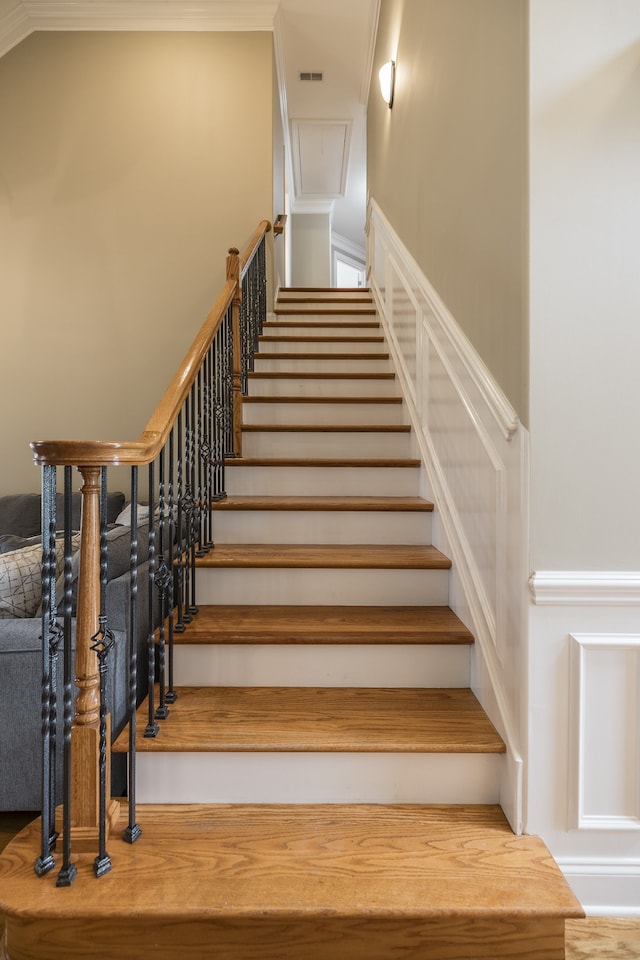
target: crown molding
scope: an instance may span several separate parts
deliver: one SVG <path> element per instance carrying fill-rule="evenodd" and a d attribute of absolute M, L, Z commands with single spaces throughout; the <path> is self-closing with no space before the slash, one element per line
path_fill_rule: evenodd
<path fill-rule="evenodd" d="M 32 31 L 33 27 L 31 26 L 29 17 L 23 5 L 20 4 L 7 13 L 0 17 L 0 57 L 5 55 L 10 50 L 28 36 Z"/>
<path fill-rule="evenodd" d="M 36 30 L 61 31 L 65 30 L 212 31 L 228 32 L 241 31 L 272 31 L 279 0 L 234 0 L 233 5 L 226 0 L 23 0 L 0 19 L 0 57 Z"/>

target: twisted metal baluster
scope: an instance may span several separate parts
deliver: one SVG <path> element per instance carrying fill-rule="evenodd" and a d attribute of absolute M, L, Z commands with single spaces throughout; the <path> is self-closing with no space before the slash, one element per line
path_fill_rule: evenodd
<path fill-rule="evenodd" d="M 177 700 L 177 693 L 174 686 L 174 589 L 176 568 L 175 561 L 176 529 L 175 518 L 174 485 L 175 444 L 174 440 L 175 430 L 175 425 L 169 436 L 169 464 L 168 487 L 168 510 L 169 514 L 168 531 L 168 537 L 169 569 L 170 573 L 168 589 L 168 623 L 169 627 L 168 650 L 168 687 L 165 697 L 166 702 L 170 704 Z"/>
<path fill-rule="evenodd" d="M 193 497 L 190 521 L 189 542 L 189 562 L 188 566 L 189 576 L 189 605 L 188 609 L 191 618 L 198 613 L 198 609 L 195 598 L 196 548 L 199 539 L 196 534 L 200 525 L 200 515 L 201 505 L 198 490 L 198 495 Z M 196 388 L 194 384 L 191 390 L 190 402 L 191 406 L 191 428 L 192 432 L 191 453 L 191 459 L 188 467 L 191 479 L 191 490 L 196 492 L 195 480 L 196 476 L 196 439 L 195 430 L 196 416 L 195 412 L 196 406 Z"/>
<path fill-rule="evenodd" d="M 56 882 L 57 886 L 63 887 L 70 886 L 77 874 L 77 869 L 71 860 L 71 823 L 72 819 L 71 800 L 72 774 L 72 737 L 74 678 L 74 667 L 72 645 L 72 469 L 68 466 L 64 468 L 64 585 L 63 608 L 64 662 L 64 736 L 63 759 L 63 863 Z"/>
<path fill-rule="evenodd" d="M 193 618 L 190 606 L 191 571 L 192 567 L 191 561 L 193 530 L 193 517 L 195 506 L 193 491 L 193 465 L 194 453 L 193 430 L 193 389 L 185 402 L 184 409 L 185 415 L 184 422 L 185 426 L 184 447 L 184 490 L 182 500 L 182 512 L 184 523 L 185 538 L 183 555 L 184 559 L 182 570 L 183 592 L 182 624 L 186 624 L 191 622 Z"/>
<path fill-rule="evenodd" d="M 128 785 L 128 823 L 122 838 L 130 844 L 134 843 L 143 832 L 136 820 L 136 754 L 137 718 L 137 677 L 138 595 L 138 467 L 134 465 L 131 469 L 131 516 L 129 630 L 128 643 L 129 680 L 128 699 L 129 730 Z"/>
<path fill-rule="evenodd" d="M 52 855 L 57 837 L 55 829 L 55 735 L 51 735 L 57 721 L 56 696 L 55 653 L 58 647 L 60 631 L 55 619 L 55 571 L 56 467 L 45 465 L 42 474 L 41 513 L 42 548 L 42 664 L 41 693 L 42 776 L 41 792 L 41 852 L 34 865 L 35 871 L 40 877 L 50 871 L 56 863 Z"/>
<path fill-rule="evenodd" d="M 221 460 L 222 466 L 221 489 L 226 493 L 225 460 L 226 456 L 234 456 L 233 415 L 233 315 L 231 307 L 227 312 L 225 319 L 224 370 L 222 380 L 222 387 L 224 394 L 224 405 L 225 411 L 223 447 Z"/>
<path fill-rule="evenodd" d="M 155 720 L 155 639 L 154 635 L 155 611 L 155 596 L 154 592 L 156 568 L 155 523 L 154 512 L 155 465 L 152 461 L 149 465 L 149 510 L 148 533 L 148 603 L 149 629 L 147 641 L 148 647 L 148 720 L 144 734 L 144 738 L 155 738 L 160 730 Z"/>
<path fill-rule="evenodd" d="M 177 598 L 176 621 L 174 629 L 175 633 L 183 633 L 185 629 L 184 610 L 184 559 L 185 555 L 183 546 L 185 521 L 184 514 L 183 450 L 183 414 L 181 410 L 177 418 L 176 428 L 177 432 L 176 483 L 176 498 L 177 502 L 176 517 L 176 540 L 177 556 L 176 561 L 177 583 Z"/>
<path fill-rule="evenodd" d="M 165 637 L 166 597 L 172 574 L 167 566 L 165 556 L 165 526 L 166 522 L 165 479 L 165 446 L 159 454 L 159 477 L 158 500 L 159 530 L 159 549 L 157 565 L 153 580 L 158 592 L 159 619 L 158 632 L 158 655 L 159 705 L 155 712 L 155 718 L 162 720 L 169 716 L 169 710 L 166 704 L 165 689 Z"/>
<path fill-rule="evenodd" d="M 106 590 L 108 566 L 107 539 L 107 468 L 102 466 L 100 480 L 100 612 L 98 618 L 98 631 L 92 638 L 93 642 L 91 648 L 96 653 L 98 660 L 99 685 L 99 851 L 94 863 L 94 874 L 99 878 L 111 870 L 112 862 L 106 850 L 107 767 L 107 722 L 106 681 L 108 670 L 108 658 L 114 644 L 114 635 L 107 625 L 106 606 Z"/>

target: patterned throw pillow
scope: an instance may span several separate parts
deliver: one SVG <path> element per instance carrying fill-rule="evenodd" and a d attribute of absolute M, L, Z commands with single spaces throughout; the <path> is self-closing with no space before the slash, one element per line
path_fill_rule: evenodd
<path fill-rule="evenodd" d="M 41 580 L 42 550 L 41 542 L 37 543 L 0 555 L 0 618 L 27 618 L 36 616 L 40 607 L 42 592 Z M 56 540 L 56 576 L 61 573 L 64 563 L 64 542 L 62 537 Z M 73 538 L 72 548 L 77 551 L 79 544 L 79 535 Z"/>
<path fill-rule="evenodd" d="M 0 618 L 23 618 L 35 616 L 40 603 L 42 590 L 41 579 L 42 549 L 40 543 L 31 546 L 0 555 Z"/>

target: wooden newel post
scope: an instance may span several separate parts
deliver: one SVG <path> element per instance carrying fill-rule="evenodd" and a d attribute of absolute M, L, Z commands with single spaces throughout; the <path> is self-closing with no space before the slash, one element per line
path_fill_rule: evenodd
<path fill-rule="evenodd" d="M 239 249 L 231 247 L 226 262 L 226 278 L 235 282 L 236 286 L 232 304 L 233 358 L 233 379 L 232 383 L 233 397 L 233 436 L 234 454 L 239 458 L 242 454 L 242 432 L 243 414 L 242 375 L 242 360 L 240 322 L 240 312 L 242 296 L 242 289 L 240 281 Z"/>
<path fill-rule="evenodd" d="M 72 728 L 72 772 L 71 795 L 72 833 L 75 847 L 85 838 L 93 844 L 98 834 L 100 819 L 100 680 L 97 653 L 92 649 L 99 626 L 100 604 L 100 467 L 95 467 L 78 468 L 83 476 L 81 539 L 77 605 L 75 678 L 78 691 L 75 703 L 75 716 Z M 107 787 L 106 796 L 110 799 L 110 717 L 107 715 Z M 114 811 L 108 800 L 107 829 Z"/>

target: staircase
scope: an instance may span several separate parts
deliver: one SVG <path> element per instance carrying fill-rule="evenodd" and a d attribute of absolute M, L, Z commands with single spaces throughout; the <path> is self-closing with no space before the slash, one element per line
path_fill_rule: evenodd
<path fill-rule="evenodd" d="M 110 838 L 113 872 L 96 883 L 82 862 L 77 883 L 54 895 L 47 877 L 30 885 L 30 901 L 39 923 L 25 919 L 20 944 L 47 944 L 46 953 L 10 953 L 11 959 L 94 957 L 241 960 L 459 960 L 466 958 L 561 960 L 564 956 L 564 919 L 583 914 L 545 847 L 538 838 L 514 835 L 497 803 L 505 744 L 469 688 L 473 637 L 448 606 L 449 559 L 430 544 L 432 505 L 420 497 L 420 466 L 380 325 L 367 292 L 282 290 L 274 318 L 264 329 L 244 408 L 243 456 L 227 462 L 227 498 L 215 506 L 214 549 L 198 560 L 198 614 L 176 640 L 175 673 L 178 696 L 156 739 L 144 739 L 145 707 L 139 721 L 137 800 L 143 837 L 132 847 Z M 30 843 L 28 829 L 13 846 Z M 126 735 L 114 747 L 126 752 Z"/>

